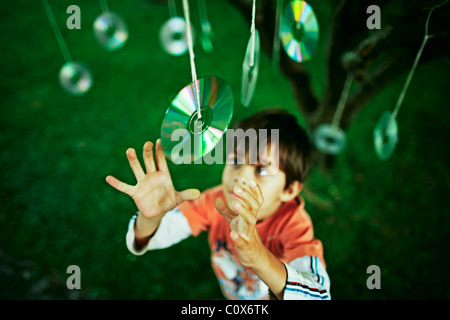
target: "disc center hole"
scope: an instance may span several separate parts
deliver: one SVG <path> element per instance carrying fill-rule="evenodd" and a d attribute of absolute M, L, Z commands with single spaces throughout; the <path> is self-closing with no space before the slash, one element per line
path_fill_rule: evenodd
<path fill-rule="evenodd" d="M 293 37 L 297 40 L 299 41 L 300 40 L 304 37 L 305 32 L 303 23 L 299 22 L 295 22 L 293 28 L 292 27 L 293 33 Z"/>
<path fill-rule="evenodd" d="M 70 78 L 70 81 L 73 83 L 77 83 L 81 80 L 82 76 L 82 73 L 78 71 L 75 71 Z"/>
<path fill-rule="evenodd" d="M 212 109 L 208 106 L 202 106 L 200 109 L 201 114 L 201 118 L 198 117 L 198 112 L 194 112 L 189 119 L 187 124 L 187 128 L 191 134 L 201 133 L 202 134 L 208 129 L 212 121 L 213 114 Z M 196 130 L 196 125 L 200 126 Z"/>
<path fill-rule="evenodd" d="M 336 144 L 336 138 L 333 136 L 326 136 L 325 139 L 326 143 L 329 144 Z"/>
<path fill-rule="evenodd" d="M 108 26 L 106 30 L 106 34 L 108 37 L 112 37 L 114 35 L 116 31 L 116 27 L 112 24 Z"/>
<path fill-rule="evenodd" d="M 383 130 L 382 135 L 382 139 L 384 144 L 387 144 L 388 143 L 390 139 L 390 135 L 387 129 L 385 130 Z"/>
<path fill-rule="evenodd" d="M 172 39 L 176 41 L 178 41 L 182 39 L 182 33 L 180 32 L 174 32 L 172 35 Z"/>

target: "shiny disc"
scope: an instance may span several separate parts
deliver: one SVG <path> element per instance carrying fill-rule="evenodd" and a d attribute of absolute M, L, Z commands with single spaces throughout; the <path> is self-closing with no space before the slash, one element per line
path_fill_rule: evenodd
<path fill-rule="evenodd" d="M 176 164 L 185 163 L 190 163 L 202 157 L 212 151 L 220 140 L 227 129 L 232 117 L 234 105 L 234 101 L 231 88 L 224 80 L 216 77 L 206 77 L 198 80 L 200 94 L 201 118 L 199 119 L 197 110 L 198 106 L 195 82 L 192 83 L 182 89 L 173 100 L 171 104 L 167 110 L 161 126 L 161 141 L 163 150 L 166 156 Z"/>
<path fill-rule="evenodd" d="M 242 79 L 241 94 L 241 101 L 244 106 L 248 107 L 252 99 L 256 86 L 258 75 L 259 67 L 260 45 L 260 38 L 258 30 L 255 29 L 254 36 L 254 49 L 252 52 L 253 40 L 253 36 L 250 36 L 248 43 L 244 60 L 243 65 Z M 253 53 L 253 62 L 251 56 Z"/>
<path fill-rule="evenodd" d="M 99 15 L 94 22 L 93 27 L 96 38 L 102 47 L 109 51 L 113 51 L 121 48 L 126 42 L 128 38 L 128 29 L 126 24 L 124 20 L 117 13 L 110 12 Z"/>
<path fill-rule="evenodd" d="M 92 87 L 93 81 L 91 72 L 88 67 L 81 62 L 71 62 L 64 64 L 60 70 L 59 75 L 59 81 L 63 89 L 68 93 L 76 96 L 81 95 L 85 93 Z"/>
<path fill-rule="evenodd" d="M 374 145 L 376 153 L 379 159 L 386 160 L 391 157 L 398 141 L 398 127 L 395 118 L 391 118 L 391 112 L 385 112 L 379 119 L 376 126 L 373 131 L 374 139 Z"/>
<path fill-rule="evenodd" d="M 211 53 L 213 50 L 213 46 L 212 42 L 213 32 L 210 24 L 208 23 L 202 23 L 201 26 L 201 33 L 200 38 L 203 50 L 208 53 Z"/>
<path fill-rule="evenodd" d="M 332 155 L 336 155 L 340 153 L 345 147 L 346 143 L 346 138 L 345 133 L 342 129 L 338 128 L 334 128 L 329 124 L 322 124 L 316 128 L 313 134 L 313 141 L 317 149 L 321 152 Z"/>
<path fill-rule="evenodd" d="M 298 62 L 303 62 L 310 59 L 316 48 L 319 36 L 319 26 L 314 12 L 311 7 L 307 2 L 299 0 L 292 0 L 285 8 L 283 13 L 280 30 L 280 37 L 282 45 L 284 49 L 290 58 Z"/>
<path fill-rule="evenodd" d="M 162 47 L 164 51 L 171 55 L 178 56 L 182 55 L 188 51 L 188 47 L 186 29 L 186 23 L 184 18 L 178 17 L 173 17 L 164 23 L 160 30 L 159 35 L 159 40 Z M 195 35 L 194 30 L 192 28 L 192 38 L 195 43 Z"/>

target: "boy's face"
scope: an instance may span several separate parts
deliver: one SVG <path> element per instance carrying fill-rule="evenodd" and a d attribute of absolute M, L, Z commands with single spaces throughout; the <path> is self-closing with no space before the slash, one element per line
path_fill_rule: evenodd
<path fill-rule="evenodd" d="M 264 165 L 260 162 L 253 164 L 248 164 L 248 154 L 246 155 L 247 161 L 238 162 L 240 163 L 245 162 L 245 164 L 238 164 L 236 153 L 228 155 L 222 178 L 222 184 L 227 205 L 232 208 L 235 197 L 233 193 L 233 189 L 236 185 L 240 185 L 244 182 L 249 184 L 252 180 L 257 183 L 260 187 L 263 195 L 264 201 L 258 212 L 257 220 L 263 220 L 269 217 L 275 213 L 282 203 L 283 197 L 285 190 L 286 177 L 284 172 L 278 168 L 278 162 L 277 155 L 269 152 L 263 160 L 262 163 L 271 163 L 268 165 Z"/>

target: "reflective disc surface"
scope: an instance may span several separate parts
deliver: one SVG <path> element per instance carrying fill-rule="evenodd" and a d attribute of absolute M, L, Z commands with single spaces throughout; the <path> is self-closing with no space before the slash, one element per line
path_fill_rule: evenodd
<path fill-rule="evenodd" d="M 282 45 L 284 49 L 290 58 L 298 62 L 303 62 L 310 59 L 316 48 L 319 36 L 319 26 L 314 12 L 311 7 L 307 2 L 299 0 L 293 0 L 288 3 L 285 8 L 282 17 L 280 32 L 280 37 Z"/>
<path fill-rule="evenodd" d="M 186 29 L 186 23 L 184 18 L 178 17 L 173 17 L 164 23 L 160 30 L 159 34 L 159 38 L 160 44 L 164 51 L 169 54 L 175 56 L 179 56 L 184 54 L 188 51 L 188 47 Z M 193 42 L 195 43 L 195 33 L 193 28 L 192 33 Z"/>
<path fill-rule="evenodd" d="M 397 124 L 396 119 L 391 117 L 392 114 L 389 112 L 385 112 L 379 119 L 376 126 L 373 131 L 374 139 L 374 144 L 375 150 L 377 155 L 380 160 L 386 160 L 391 157 L 394 151 L 398 141 L 398 128 Z"/>
<path fill-rule="evenodd" d="M 260 38 L 258 30 L 255 29 L 254 38 L 254 51 L 252 51 L 252 46 L 253 36 L 250 36 L 247 47 L 243 64 L 242 78 L 241 89 L 241 101 L 244 106 L 248 107 L 251 101 L 254 94 L 258 78 L 260 50 Z M 252 63 L 252 59 L 251 57 L 253 53 L 253 66 Z"/>
<path fill-rule="evenodd" d="M 119 50 L 126 42 L 128 38 L 128 28 L 124 19 L 117 14 L 112 12 L 110 12 L 99 15 L 94 22 L 93 27 L 96 38 L 100 45 L 105 49 L 109 51 Z"/>
<path fill-rule="evenodd" d="M 60 70 L 59 75 L 59 80 L 60 84 L 65 91 L 70 94 L 77 96 L 81 95 L 85 93 L 92 87 L 93 81 L 91 72 L 87 66 L 80 62 L 72 62 L 65 63 Z"/>
<path fill-rule="evenodd" d="M 167 110 L 161 126 L 161 141 L 163 150 L 166 156 L 176 164 L 183 163 L 190 163 L 202 157 L 212 151 L 217 144 L 228 127 L 233 113 L 234 103 L 231 87 L 222 79 L 215 77 L 207 77 L 197 80 L 200 92 L 201 116 L 200 119 L 197 110 L 198 106 L 197 102 L 196 87 L 194 83 L 192 83 L 182 89 L 173 100 L 171 104 Z"/>
<path fill-rule="evenodd" d="M 334 128 L 329 124 L 323 124 L 318 126 L 313 133 L 313 141 L 317 149 L 321 152 L 332 155 L 336 155 L 340 153 L 345 147 L 346 143 L 346 137 L 345 133 L 342 129 L 338 128 Z"/>

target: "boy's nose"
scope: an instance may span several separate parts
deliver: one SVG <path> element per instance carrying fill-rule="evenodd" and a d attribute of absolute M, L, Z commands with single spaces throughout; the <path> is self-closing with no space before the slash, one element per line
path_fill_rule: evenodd
<path fill-rule="evenodd" d="M 254 180 L 253 173 L 254 175 L 254 170 L 253 166 L 249 165 L 242 165 L 236 173 L 236 174 L 234 177 L 234 181 L 236 184 L 241 183 L 247 181 Z"/>

